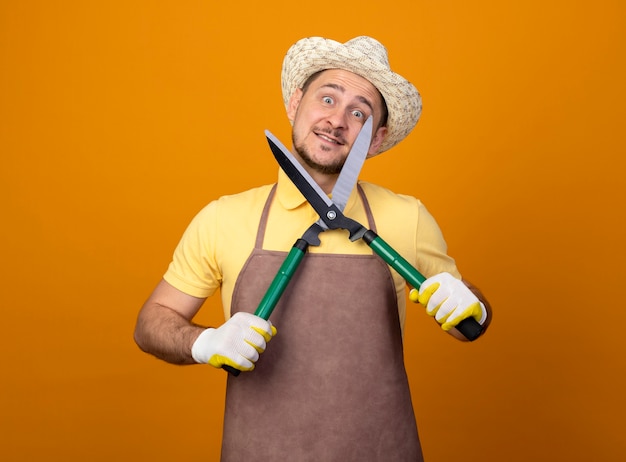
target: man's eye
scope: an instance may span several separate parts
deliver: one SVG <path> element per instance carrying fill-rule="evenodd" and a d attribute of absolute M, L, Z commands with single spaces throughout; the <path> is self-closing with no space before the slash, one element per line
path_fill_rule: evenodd
<path fill-rule="evenodd" d="M 355 110 L 351 112 L 355 117 L 359 118 L 363 118 L 365 117 L 364 113 L 358 110 Z"/>
<path fill-rule="evenodd" d="M 327 104 L 331 104 L 335 101 L 330 96 L 326 96 L 322 98 L 323 102 Z"/>

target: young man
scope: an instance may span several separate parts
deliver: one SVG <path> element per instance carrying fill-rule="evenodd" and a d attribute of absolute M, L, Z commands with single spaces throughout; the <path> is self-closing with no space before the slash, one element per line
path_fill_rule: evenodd
<path fill-rule="evenodd" d="M 228 379 L 222 460 L 420 461 L 422 456 L 403 360 L 402 331 L 405 314 L 405 282 L 361 241 L 350 242 L 342 229 L 322 232 L 320 247 L 310 247 L 269 321 L 252 315 L 293 243 L 319 217 L 282 171 L 276 183 L 213 201 L 194 218 L 181 240 L 165 276 L 144 305 L 138 317 L 135 338 L 141 349 L 169 362 L 179 364 L 207 363 L 217 368 L 226 365 L 247 373 Z M 324 191 L 330 193 L 360 129 L 369 116 L 373 116 L 374 128 L 368 155 L 373 156 L 393 147 L 411 132 L 421 113 L 421 98 L 413 85 L 390 69 L 385 48 L 371 37 L 358 37 L 343 44 L 318 37 L 300 40 L 290 48 L 283 63 L 282 80 L 284 101 L 293 129 L 293 153 Z M 487 303 L 479 293 L 464 283 L 453 259 L 446 254 L 446 244 L 434 219 L 417 199 L 396 194 L 376 185 L 360 182 L 350 197 L 343 213 L 376 231 L 428 279 L 409 298 L 422 303 L 448 333 L 462 339 L 455 326 L 470 315 L 486 328 L 491 318 Z M 205 299 L 220 288 L 227 322 L 217 328 L 204 328 L 191 322 Z M 276 330 L 272 324 L 280 325 L 281 333 L 274 338 Z"/>

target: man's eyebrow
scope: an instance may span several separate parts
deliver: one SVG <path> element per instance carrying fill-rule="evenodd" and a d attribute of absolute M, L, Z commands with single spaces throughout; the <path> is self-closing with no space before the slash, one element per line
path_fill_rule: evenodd
<path fill-rule="evenodd" d="M 343 86 L 333 83 L 328 83 L 323 85 L 319 88 L 331 88 L 343 93 L 345 92 L 345 88 Z M 372 112 L 374 111 L 372 103 L 366 98 L 362 96 L 357 96 L 357 99 L 361 102 L 369 107 Z"/>

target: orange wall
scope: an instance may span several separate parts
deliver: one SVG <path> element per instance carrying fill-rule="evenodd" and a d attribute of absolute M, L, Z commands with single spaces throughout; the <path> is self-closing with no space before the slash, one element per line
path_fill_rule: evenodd
<path fill-rule="evenodd" d="M 4 1 L 0 5 L 0 186 L 1 324 L 0 447 L 4 460 L 217 460 L 225 374 L 205 367 L 171 367 L 139 352 L 131 339 L 136 312 L 165 269 L 178 238 L 194 213 L 217 196 L 273 181 L 277 168 L 264 143 L 265 127 L 287 140 L 289 129 L 281 102 L 279 76 L 282 57 L 293 41 L 308 35 L 324 35 L 343 41 L 360 34 L 374 35 L 389 47 L 392 65 L 416 84 L 424 96 L 424 115 L 413 134 L 398 148 L 368 162 L 362 177 L 421 198 L 436 216 L 464 275 L 484 290 L 497 313 L 489 335 L 473 345 L 457 343 L 440 332 L 417 306 L 411 309 L 407 326 L 407 363 L 427 461 L 591 461 L 622 461 L 626 450 L 623 434 L 625 344 L 621 330 L 626 323 L 623 301 L 625 164 L 625 6 L 616 0 L 585 2 L 532 0 L 524 2 L 463 1 L 311 4 L 273 0 L 228 7 L 228 2 L 158 2 Z M 200 315 L 200 322 L 219 323 L 220 307 L 211 301 Z"/>

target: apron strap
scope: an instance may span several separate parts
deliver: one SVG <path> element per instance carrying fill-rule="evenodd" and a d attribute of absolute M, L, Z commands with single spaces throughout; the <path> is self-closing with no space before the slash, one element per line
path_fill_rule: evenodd
<path fill-rule="evenodd" d="M 271 189 L 263 209 L 257 233 L 255 244 L 255 249 L 262 249 L 264 238 L 267 221 L 268 221 L 269 211 L 277 186 L 275 183 Z"/>
<path fill-rule="evenodd" d="M 357 189 L 363 205 L 368 221 L 368 228 L 377 233 L 375 221 L 370 206 L 363 189 L 359 183 L 357 183 Z"/>

